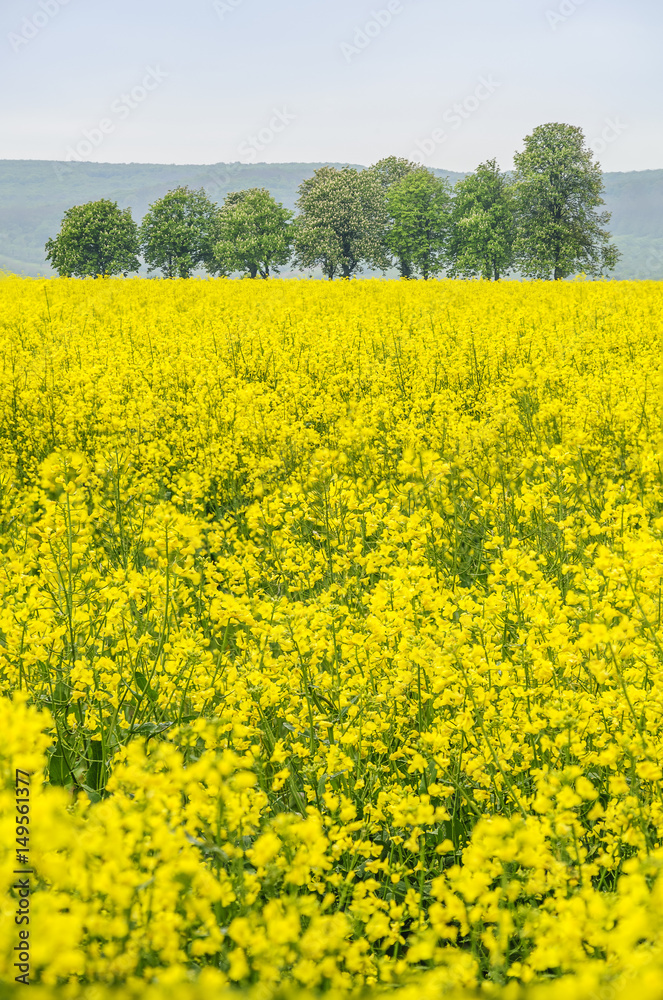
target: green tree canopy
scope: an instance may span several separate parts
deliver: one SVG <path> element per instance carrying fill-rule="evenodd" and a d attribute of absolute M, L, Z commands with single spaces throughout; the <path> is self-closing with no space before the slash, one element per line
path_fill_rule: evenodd
<path fill-rule="evenodd" d="M 386 247 L 399 264 L 402 276 L 408 277 L 418 273 L 425 279 L 440 273 L 445 266 L 447 241 L 449 233 L 451 193 L 449 183 L 446 179 L 437 177 L 424 167 L 409 172 L 387 190 L 386 201 L 391 222 L 386 239 Z"/>
<path fill-rule="evenodd" d="M 537 127 L 524 141 L 525 149 L 514 156 L 517 223 L 515 254 L 518 267 L 527 277 L 561 279 L 582 270 L 592 276 L 597 276 L 614 267 L 619 257 L 618 248 L 609 242 L 610 236 L 605 227 L 611 217 L 609 213 L 596 211 L 602 204 L 603 180 L 599 164 L 593 161 L 591 150 L 586 146 L 582 129 L 567 124 L 549 123 Z"/>
<path fill-rule="evenodd" d="M 291 228 L 289 224 L 293 214 L 280 203 L 276 202 L 267 189 L 253 188 L 244 191 L 228 194 L 217 218 L 213 249 L 214 264 L 217 272 L 224 275 L 237 270 L 255 278 L 259 275 L 266 279 L 271 271 L 276 273 L 278 267 L 286 264 L 291 254 Z"/>
<path fill-rule="evenodd" d="M 187 187 L 178 187 L 153 203 L 143 219 L 140 229 L 141 247 L 150 272 L 159 268 L 166 278 L 188 278 L 194 269 L 202 265 L 209 268 L 214 267 L 212 249 L 215 222 L 218 209 L 210 200 L 203 189 L 191 190 Z"/>
<path fill-rule="evenodd" d="M 405 158 L 393 156 L 389 156 L 378 161 L 369 168 L 376 176 L 382 188 L 385 192 L 396 183 L 415 170 L 420 169 L 420 164 L 415 163 Z"/>
<path fill-rule="evenodd" d="M 380 160 L 369 168 L 375 175 L 385 196 L 392 187 L 414 171 L 421 168 L 419 164 L 401 157 L 390 156 Z M 412 273 L 412 261 L 396 254 L 396 263 L 399 269 L 401 277 L 410 277 Z M 385 251 L 389 256 L 388 234 L 394 223 L 393 219 L 389 217 L 385 233 Z"/>
<path fill-rule="evenodd" d="M 137 271 L 140 265 L 137 255 L 139 251 L 138 229 L 129 209 L 119 209 L 117 203 L 103 199 L 70 208 L 65 212 L 58 235 L 45 243 L 46 257 L 60 276 L 92 277 L 131 273 Z"/>
<path fill-rule="evenodd" d="M 332 280 L 336 274 L 347 279 L 365 265 L 384 269 L 388 266 L 383 247 L 386 213 L 383 193 L 375 174 L 369 170 L 359 172 L 347 166 L 340 170 L 326 166 L 316 170 L 313 176 L 300 184 L 297 206 L 300 213 L 294 224 L 294 238 L 297 263 L 302 268 L 321 266 L 325 276 Z"/>
<path fill-rule="evenodd" d="M 515 220 L 513 190 L 508 176 L 500 171 L 497 162 L 493 159 L 479 165 L 474 173 L 457 182 L 454 189 L 451 217 L 451 228 L 449 246 L 450 274 L 454 276 L 491 278 L 497 280 L 512 267 L 515 232 Z"/>

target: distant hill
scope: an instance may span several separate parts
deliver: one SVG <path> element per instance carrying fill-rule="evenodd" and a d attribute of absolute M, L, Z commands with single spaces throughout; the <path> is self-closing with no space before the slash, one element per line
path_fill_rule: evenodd
<path fill-rule="evenodd" d="M 251 187 L 265 187 L 287 207 L 294 209 L 299 184 L 323 163 L 180 165 L 148 164 L 107 164 L 29 160 L 0 160 L 0 269 L 33 276 L 53 274 L 44 257 L 44 242 L 58 232 L 63 213 L 68 207 L 105 197 L 131 208 L 135 219 L 140 220 L 152 202 L 176 186 L 203 187 L 214 201 L 221 203 L 228 192 Z M 610 230 L 623 256 L 613 276 L 626 279 L 663 279 L 663 169 L 604 174 L 606 207 L 612 214 Z M 436 169 L 438 175 L 448 177 L 453 185 L 464 174 Z"/>

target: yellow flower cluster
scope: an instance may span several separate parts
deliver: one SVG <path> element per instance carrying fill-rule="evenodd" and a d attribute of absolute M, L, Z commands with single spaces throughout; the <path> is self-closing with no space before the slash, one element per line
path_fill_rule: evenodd
<path fill-rule="evenodd" d="M 250 997 L 390 997 L 405 1000 L 476 995 L 515 998 L 659 997 L 663 970 L 663 292 L 656 283 L 308 282 L 22 280 L 0 280 L 0 816 L 1 897 L 0 980 L 13 984 L 17 926 L 15 769 L 30 772 L 30 974 L 37 997 L 224 998 L 238 986 Z"/>

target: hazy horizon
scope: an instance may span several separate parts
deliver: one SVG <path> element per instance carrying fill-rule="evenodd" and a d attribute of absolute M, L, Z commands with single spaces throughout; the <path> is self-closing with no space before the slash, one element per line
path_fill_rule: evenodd
<path fill-rule="evenodd" d="M 663 166 L 663 137 L 659 125 L 658 43 L 663 12 L 653 1 L 579 0 L 472 0 L 460 8 L 430 0 L 384 0 L 363 4 L 286 0 L 277 7 L 262 0 L 193 0 L 187 6 L 176 0 L 143 0 L 140 6 L 121 0 L 111 5 L 91 0 L 7 0 L 0 14 L 5 51 L 0 80 L 13 101 L 1 116 L 0 159 L 79 160 L 90 162 L 175 164 L 333 162 L 368 164 L 390 154 L 409 157 L 435 168 L 466 172 L 493 155 L 506 170 L 526 134 L 543 121 L 562 121 L 581 126 L 605 172 L 656 169 Z"/>
<path fill-rule="evenodd" d="M 184 161 L 180 163 L 175 161 L 115 161 L 90 160 L 86 161 L 100 167 L 107 166 L 140 166 L 207 167 L 232 165 L 236 164 L 255 166 L 291 166 L 295 164 L 312 165 L 332 163 L 365 168 L 371 165 L 367 163 L 361 164 L 345 160 L 327 161 L 312 160 L 285 161 L 254 161 L 244 164 L 240 160 L 230 161 L 226 160 L 199 162 Z M 65 163 L 69 161 L 38 157 L 0 157 L 0 162 L 28 162 Z M 639 170 L 603 170 L 603 173 L 652 173 L 663 169 L 663 167 L 652 167 Z M 470 171 L 455 171 L 443 166 L 436 166 L 432 168 L 437 172 L 447 170 L 451 173 L 469 173 Z"/>

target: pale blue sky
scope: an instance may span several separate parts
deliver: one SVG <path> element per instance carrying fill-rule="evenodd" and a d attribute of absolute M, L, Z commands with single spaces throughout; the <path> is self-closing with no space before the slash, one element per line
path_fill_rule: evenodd
<path fill-rule="evenodd" d="M 655 0 L 367 0 L 80 0 L 3 0 L 0 12 L 0 87 L 5 98 L 0 119 L 0 158 L 64 159 L 68 156 L 101 162 L 213 163 L 223 161 L 337 161 L 367 164 L 391 153 L 418 159 L 430 166 L 464 171 L 493 156 L 507 169 L 527 132 L 545 121 L 563 121 L 582 127 L 604 170 L 663 168 L 660 41 L 663 36 L 663 4 Z"/>

